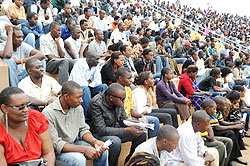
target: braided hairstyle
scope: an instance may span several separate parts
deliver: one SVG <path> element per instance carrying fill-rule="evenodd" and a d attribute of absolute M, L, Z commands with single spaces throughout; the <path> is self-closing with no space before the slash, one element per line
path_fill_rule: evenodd
<path fill-rule="evenodd" d="M 155 156 L 151 154 L 144 152 L 139 152 L 137 153 L 131 157 L 126 166 L 160 166 L 160 162 L 159 159 Z"/>

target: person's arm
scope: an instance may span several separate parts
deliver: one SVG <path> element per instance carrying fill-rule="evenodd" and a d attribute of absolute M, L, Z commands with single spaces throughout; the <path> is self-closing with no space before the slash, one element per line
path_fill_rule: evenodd
<path fill-rule="evenodd" d="M 215 140 L 214 135 L 214 133 L 211 126 L 209 125 L 208 131 L 207 129 L 208 134 L 209 135 L 205 136 L 209 141 L 213 142 Z"/>
<path fill-rule="evenodd" d="M 11 58 L 13 53 L 13 29 L 11 25 L 6 25 L 5 28 L 7 32 L 7 40 L 3 51 L 0 52 L 0 57 L 5 58 Z"/>
<path fill-rule="evenodd" d="M 33 49 L 32 51 L 31 49 L 30 55 L 31 56 L 23 59 L 18 60 L 14 59 L 16 63 L 17 64 L 21 64 L 21 60 L 22 60 L 24 64 L 25 63 L 30 59 L 34 59 L 35 58 L 41 60 L 45 58 L 45 57 L 42 52 L 39 51 L 35 49 Z"/>
<path fill-rule="evenodd" d="M 26 22 L 21 24 L 21 29 L 24 35 L 29 35 L 27 34 L 31 33 L 35 35 L 38 35 L 38 32 L 34 30 L 31 30 L 27 27 Z"/>
<path fill-rule="evenodd" d="M 65 41 L 64 44 L 64 46 L 69 55 L 73 58 L 71 59 L 76 59 L 77 57 L 74 51 L 73 51 L 71 46 L 69 42 L 67 41 Z"/>
<path fill-rule="evenodd" d="M 132 96 L 133 104 L 133 108 L 134 112 L 136 112 L 138 114 L 143 114 L 150 113 L 151 111 L 150 106 L 146 106 L 147 100 L 144 90 L 140 88 L 141 89 L 135 89 L 133 92 Z"/>
<path fill-rule="evenodd" d="M 0 166 L 8 166 L 4 153 L 5 153 L 4 147 L 1 143 L 0 146 Z"/>
<path fill-rule="evenodd" d="M 64 54 L 63 50 L 61 46 L 60 39 L 62 38 L 59 37 L 55 39 L 55 42 L 57 46 L 59 56 L 62 58 L 64 58 Z M 62 41 L 62 47 L 64 45 Z"/>
<path fill-rule="evenodd" d="M 229 125 L 221 125 L 224 123 L 220 123 L 220 125 L 213 126 L 215 127 L 213 128 L 217 131 L 231 130 L 236 129 L 240 130 L 244 128 L 244 125 L 243 124 Z"/>
<path fill-rule="evenodd" d="M 53 149 L 50 133 L 48 128 L 44 133 L 40 134 L 39 135 L 42 141 L 42 158 L 46 159 L 47 161 L 47 165 L 50 166 L 54 166 L 55 164 L 55 158 L 54 149 Z"/>

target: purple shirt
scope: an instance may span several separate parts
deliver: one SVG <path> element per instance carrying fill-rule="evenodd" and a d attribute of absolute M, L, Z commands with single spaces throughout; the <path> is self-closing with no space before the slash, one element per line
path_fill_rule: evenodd
<path fill-rule="evenodd" d="M 158 82 L 156 86 L 156 94 L 157 102 L 158 106 L 162 105 L 164 101 L 172 102 L 170 101 L 177 103 L 185 103 L 185 97 L 184 99 L 178 98 L 180 97 L 184 97 L 176 88 L 173 82 L 169 80 L 171 89 L 166 85 L 165 81 L 162 80 Z"/>

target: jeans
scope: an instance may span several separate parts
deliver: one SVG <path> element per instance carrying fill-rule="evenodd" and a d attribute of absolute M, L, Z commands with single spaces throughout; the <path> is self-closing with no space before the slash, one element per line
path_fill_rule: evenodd
<path fill-rule="evenodd" d="M 197 75 L 197 86 L 203 79 L 207 78 L 206 77 L 205 73 L 201 75 Z"/>
<path fill-rule="evenodd" d="M 121 150 L 121 143 L 128 142 L 128 141 L 132 141 L 132 145 L 131 146 L 129 155 L 126 157 L 125 162 L 125 163 L 128 162 L 128 161 L 134 152 L 136 147 L 140 144 L 146 141 L 146 135 L 144 132 L 139 136 L 134 136 L 131 134 L 124 134 L 121 138 L 117 136 L 105 136 L 101 137 L 97 135 L 93 135 L 96 136 L 94 137 L 101 140 L 104 142 L 108 140 L 109 139 L 113 140 L 113 144 L 109 146 L 109 165 L 112 166 L 118 166 L 118 161 Z"/>
<path fill-rule="evenodd" d="M 226 94 L 226 92 L 215 92 L 212 88 L 208 91 L 204 91 L 202 92 L 207 92 L 212 93 L 212 96 L 225 96 Z"/>
<path fill-rule="evenodd" d="M 107 45 L 107 41 L 112 32 L 110 31 L 103 31 L 104 39 L 104 41 Z"/>
<path fill-rule="evenodd" d="M 248 109 L 248 111 L 246 112 L 247 116 L 246 119 L 245 123 L 246 121 L 245 126 L 245 131 L 248 131 L 249 129 L 249 121 L 250 113 L 250 109 Z M 243 115 L 244 113 L 242 113 L 242 117 Z"/>
<path fill-rule="evenodd" d="M 92 87 L 84 86 L 81 87 L 83 91 L 83 95 L 82 96 L 83 102 L 81 104 L 84 110 L 85 119 L 87 116 L 87 111 L 89 103 L 90 103 L 91 97 L 93 97 L 97 94 L 107 89 L 109 87 L 105 84 L 102 84 L 93 88 Z"/>
<path fill-rule="evenodd" d="M 160 80 L 161 78 L 161 74 L 159 73 L 155 74 L 153 74 L 153 79 L 154 77 L 155 83 L 154 82 L 155 86 Z"/>
<path fill-rule="evenodd" d="M 30 33 L 25 37 L 24 42 L 25 42 L 30 45 L 34 48 L 37 48 L 35 49 L 40 48 L 40 37 L 36 39 L 35 35 L 32 33 Z"/>
<path fill-rule="evenodd" d="M 244 81 L 235 81 L 235 84 L 238 85 L 242 85 L 249 86 L 249 79 L 245 78 L 245 79 L 242 80 Z"/>
<path fill-rule="evenodd" d="M 250 65 L 243 65 L 242 70 L 244 70 Z"/>
<path fill-rule="evenodd" d="M 43 26 L 43 30 L 44 34 L 48 34 L 46 33 L 50 32 L 50 24 L 47 24 L 49 25 Z"/>
<path fill-rule="evenodd" d="M 173 58 L 176 62 L 178 64 L 183 64 L 186 60 L 188 58 Z"/>
<path fill-rule="evenodd" d="M 155 59 L 156 69 L 156 73 L 161 73 L 162 67 L 163 69 L 162 60 L 160 56 L 155 56 L 154 59 Z"/>
<path fill-rule="evenodd" d="M 169 45 L 165 44 L 164 47 L 167 52 L 171 55 L 173 55 L 173 49 L 171 45 Z"/>
<path fill-rule="evenodd" d="M 164 65 L 162 66 L 169 68 L 170 68 L 169 62 L 168 61 L 168 57 L 161 57 L 161 59 Z"/>
<path fill-rule="evenodd" d="M 10 86 L 17 87 L 19 82 L 20 81 L 29 75 L 28 74 L 25 69 L 24 71 L 23 69 L 22 73 L 19 73 L 18 75 L 18 68 L 16 63 L 13 58 L 4 58 L 3 60 L 8 66 L 9 76 L 9 80 Z"/>
<path fill-rule="evenodd" d="M 67 152 L 56 155 L 56 159 L 69 164 L 72 166 L 86 166 L 86 160 L 89 160 L 85 154 L 78 152 Z M 109 166 L 108 161 L 108 151 L 104 151 L 100 156 L 100 157 L 93 160 L 93 165 L 96 166 Z M 87 146 L 92 146 L 92 145 L 82 140 L 78 140 L 76 143 L 76 145 Z"/>

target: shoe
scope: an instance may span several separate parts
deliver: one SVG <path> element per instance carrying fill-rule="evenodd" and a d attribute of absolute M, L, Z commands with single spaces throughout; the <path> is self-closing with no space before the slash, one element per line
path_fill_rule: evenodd
<path fill-rule="evenodd" d="M 232 161 L 228 163 L 228 166 L 237 166 L 234 161 Z"/>
<path fill-rule="evenodd" d="M 234 159 L 235 162 L 245 165 L 249 164 L 243 160 L 242 159 L 238 157 L 239 158 Z"/>

